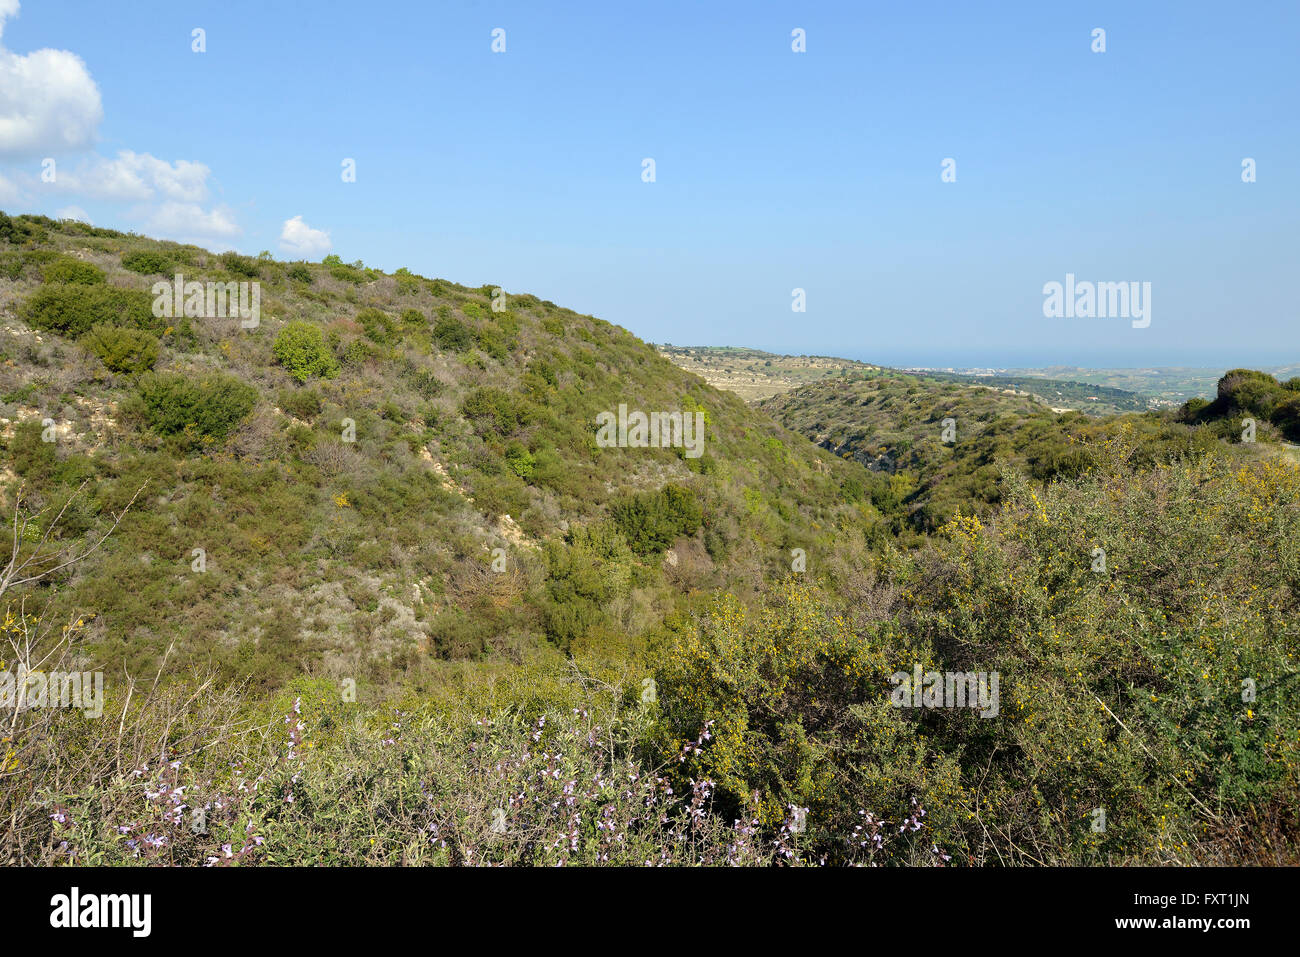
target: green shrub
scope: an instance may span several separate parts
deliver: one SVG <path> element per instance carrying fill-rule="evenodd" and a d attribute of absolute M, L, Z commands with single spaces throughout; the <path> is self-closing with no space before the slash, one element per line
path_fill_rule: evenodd
<path fill-rule="evenodd" d="M 1086 448 L 1076 446 L 1071 448 L 1062 448 L 1051 453 L 1041 474 L 1035 470 L 1035 476 L 1044 480 L 1077 478 L 1085 474 L 1095 466 L 1095 456 Z M 990 498 L 996 495 L 996 491 L 991 490 Z"/>
<path fill-rule="evenodd" d="M 1300 443 L 1300 395 L 1292 394 L 1288 397 L 1280 401 L 1274 409 L 1271 419 L 1272 424 L 1276 426 L 1287 440 L 1293 443 Z"/>
<path fill-rule="evenodd" d="M 530 503 L 525 487 L 516 476 L 509 474 L 497 476 L 480 475 L 475 479 L 472 490 L 475 506 L 479 511 L 487 515 L 521 515 Z"/>
<path fill-rule="evenodd" d="M 1185 402 L 1180 408 L 1176 416 L 1179 421 L 1190 423 L 1196 422 L 1210 404 L 1208 400 L 1198 397 L 1193 397 Z"/>
<path fill-rule="evenodd" d="M 43 283 L 63 283 L 79 285 L 99 285 L 105 283 L 105 273 L 95 266 L 70 257 L 65 257 L 50 263 L 42 268 L 41 272 Z"/>
<path fill-rule="evenodd" d="M 544 625 L 548 638 L 563 650 L 569 650 L 572 644 L 594 630 L 608 625 L 610 620 L 605 609 L 630 591 L 632 556 L 622 538 L 608 526 L 599 525 L 588 528 L 575 528 L 568 534 L 565 541 L 548 540 L 544 546 L 543 559 L 547 575 L 542 610 Z"/>
<path fill-rule="evenodd" d="M 1228 410 L 1249 413 L 1266 419 L 1270 417 L 1274 407 L 1281 397 L 1282 388 L 1275 378 L 1269 374 L 1247 369 L 1235 369 L 1225 374 L 1219 381 L 1217 389 L 1219 402 L 1226 404 Z"/>
<path fill-rule="evenodd" d="M 610 504 L 611 519 L 634 552 L 643 555 L 658 553 L 667 548 L 677 536 L 696 534 L 702 524 L 702 510 L 694 493 L 686 488 L 671 484 L 656 492 L 624 496 Z"/>
<path fill-rule="evenodd" d="M 375 308 L 365 308 L 358 312 L 356 320 L 362 327 L 365 335 L 372 340 L 381 344 L 390 344 L 396 339 L 396 324 L 391 316 Z"/>
<path fill-rule="evenodd" d="M 530 481 L 533 477 L 536 463 L 534 457 L 525 447 L 518 443 L 511 443 L 507 449 L 505 455 L 507 465 L 514 474 L 526 481 Z"/>
<path fill-rule="evenodd" d="M 407 370 L 406 377 L 410 384 L 420 396 L 426 400 L 436 398 L 445 391 L 446 386 L 431 369 L 417 368 Z"/>
<path fill-rule="evenodd" d="M 422 285 L 420 277 L 416 276 L 404 267 L 400 267 L 393 275 L 396 282 L 399 288 L 403 293 L 410 294 L 418 294 Z"/>
<path fill-rule="evenodd" d="M 370 277 L 360 261 L 350 265 L 343 263 L 340 257 L 335 254 L 329 254 L 322 259 L 322 264 L 326 266 L 331 276 L 337 279 L 357 285 L 365 281 Z"/>
<path fill-rule="evenodd" d="M 48 238 L 46 232 L 35 221 L 38 217 L 20 216 L 12 218 L 0 212 L 0 239 L 15 244 L 22 244 L 30 241 L 43 242 Z"/>
<path fill-rule="evenodd" d="M 731 595 L 719 597 L 698 620 L 669 638 L 656 673 L 663 758 L 669 759 L 708 722 L 713 743 L 702 755 L 703 768 L 717 784 L 719 811 L 729 818 L 743 817 L 775 829 L 788 817 L 790 805 L 808 808 L 807 848 L 839 864 L 849 850 L 842 837 L 863 823 L 861 811 L 896 822 L 906 821 L 916 802 L 927 809 L 925 850 L 934 842 L 949 846 L 964 796 L 956 759 L 933 754 L 915 723 L 889 702 L 890 676 L 905 664 L 887 638 L 858 635 L 816 589 L 793 583 L 767 588 L 764 607 L 753 611 Z M 895 863 L 913 863 L 906 857 L 895 857 Z"/>
<path fill-rule="evenodd" d="M 489 387 L 483 387 L 471 391 L 462 404 L 461 411 L 481 435 L 496 434 L 503 437 L 512 434 L 532 420 L 532 411 L 528 404 L 506 391 Z"/>
<path fill-rule="evenodd" d="M 217 374 L 197 378 L 177 373 L 161 373 L 149 372 L 141 376 L 137 388 L 138 404 L 136 410 L 151 429 L 165 436 L 187 436 L 199 442 L 214 442 L 224 438 L 252 411 L 258 395 L 253 388 L 235 377 Z"/>
<path fill-rule="evenodd" d="M 343 350 L 342 361 L 345 365 L 355 368 L 380 357 L 381 351 L 376 344 L 364 338 L 356 338 L 349 342 Z"/>
<path fill-rule="evenodd" d="M 43 481 L 57 469 L 56 443 L 42 441 L 43 425 L 38 418 L 15 424 L 14 433 L 5 452 L 16 474 L 25 479 L 29 478 Z"/>
<path fill-rule="evenodd" d="M 543 360 L 534 360 L 528 364 L 528 374 L 535 376 L 548 386 L 554 388 L 558 387 L 558 379 L 556 373 L 551 364 Z"/>
<path fill-rule="evenodd" d="M 115 288 L 104 285 L 55 284 L 44 286 L 30 296 L 20 310 L 20 317 L 33 327 L 72 338 L 79 338 L 97 324 L 104 323 L 146 329 L 157 329 L 158 323 L 152 314 L 152 301 L 148 294 L 140 291 Z"/>
<path fill-rule="evenodd" d="M 449 314 L 441 314 L 434 324 L 433 339 L 440 349 L 453 352 L 463 352 L 471 346 L 473 339 L 471 332 L 460 320 Z"/>
<path fill-rule="evenodd" d="M 227 272 L 250 279 L 257 278 L 260 274 L 258 262 L 250 257 L 243 256 L 235 252 L 231 251 L 222 254 L 219 259 L 223 267 Z"/>
<path fill-rule="evenodd" d="M 273 355 L 295 380 L 301 383 L 313 376 L 332 378 L 338 373 L 338 363 L 326 346 L 323 333 L 319 326 L 302 320 L 293 320 L 280 330 L 273 343 Z"/>
<path fill-rule="evenodd" d="M 508 338 L 499 330 L 491 326 L 486 326 L 475 334 L 475 340 L 482 351 L 499 362 L 505 362 L 509 357 L 512 350 L 518 343 Z"/>
<path fill-rule="evenodd" d="M 1085 479 L 1037 487 L 1016 475 L 1009 477 L 996 523 L 984 528 L 968 518 L 952 523 L 935 553 L 895 563 L 890 585 L 908 597 L 897 618 L 954 670 L 1001 674 L 1001 719 L 932 722 L 932 742 L 951 753 L 959 753 L 974 785 L 979 774 L 992 814 L 982 823 L 992 831 L 1011 827 L 1052 860 L 1119 860 L 1192 845 L 1205 835 L 1204 808 L 1218 817 L 1248 820 L 1274 802 L 1292 804 L 1299 772 L 1300 708 L 1282 686 L 1295 671 L 1296 601 L 1293 585 L 1300 562 L 1300 471 L 1275 459 L 1242 464 L 1219 453 L 1134 472 L 1129 464 L 1134 449 L 1117 444 Z M 1092 809 L 1106 808 L 1108 828 L 1100 835 L 1089 828 Z M 971 828 L 972 846 L 982 838 Z"/>
<path fill-rule="evenodd" d="M 142 250 L 125 254 L 121 260 L 123 268 L 145 275 L 160 275 L 170 273 L 174 268 L 175 264 L 168 258 L 156 252 Z"/>
<path fill-rule="evenodd" d="M 1294 378 L 1283 384 L 1267 373 L 1243 368 L 1228 371 L 1219 379 L 1215 401 L 1207 403 L 1200 399 L 1190 399 L 1176 413 L 1175 420 L 1190 424 L 1207 424 L 1212 432 L 1220 438 L 1230 439 L 1239 434 L 1242 418 L 1252 417 L 1274 426 L 1291 442 L 1300 438 L 1300 424 L 1297 420 L 1296 387 L 1300 385 L 1300 378 Z"/>
<path fill-rule="evenodd" d="M 312 272 L 305 262 L 295 262 L 288 267 L 286 273 L 289 278 L 295 281 L 307 284 L 311 284 L 313 280 Z"/>
<path fill-rule="evenodd" d="M 153 369 L 159 354 L 159 343 L 157 338 L 145 330 L 102 325 L 95 326 L 81 341 L 96 354 L 111 372 L 136 375 Z"/>

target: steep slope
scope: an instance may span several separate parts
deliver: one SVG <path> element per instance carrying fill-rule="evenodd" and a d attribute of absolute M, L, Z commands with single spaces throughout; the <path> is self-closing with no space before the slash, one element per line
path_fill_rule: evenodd
<path fill-rule="evenodd" d="M 535 298 L 399 272 L 391 275 L 329 257 L 320 265 L 222 254 L 68 222 L 0 215 L 0 393 L 7 502 L 21 482 L 31 503 L 56 509 L 86 480 L 58 535 L 90 536 L 144 487 L 126 520 L 101 553 L 49 589 L 59 612 L 86 616 L 95 653 L 143 669 L 169 648 L 228 674 L 272 683 L 302 672 L 412 678 L 437 659 L 504 659 L 631 644 L 699 590 L 726 586 L 746 593 L 790 562 L 788 552 L 865 519 L 843 490 L 853 469 L 671 363 L 620 327 Z M 598 447 L 597 415 L 628 410 L 703 415 L 703 449 Z M 178 272 L 186 282 L 251 284 L 260 293 L 260 320 L 253 329 L 236 316 L 156 316 L 153 301 Z"/>
<path fill-rule="evenodd" d="M 934 530 L 960 511 L 982 513 L 1001 499 L 1000 477 L 1003 466 L 1014 466 L 1040 481 L 1077 476 L 1095 464 L 1092 447 L 1124 428 L 1132 432 L 1148 462 L 1218 444 L 1214 433 L 1177 424 L 1169 414 L 1133 414 L 1115 417 L 1089 417 L 1079 412 L 1055 413 L 1033 397 L 936 378 L 884 370 L 815 385 L 765 400 L 758 406 L 783 424 L 840 457 L 857 461 L 874 474 L 867 491 L 875 506 L 892 518 L 894 532 Z"/>

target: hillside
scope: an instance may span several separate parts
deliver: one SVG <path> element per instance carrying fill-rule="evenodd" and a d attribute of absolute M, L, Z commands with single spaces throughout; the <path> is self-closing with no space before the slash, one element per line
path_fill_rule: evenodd
<path fill-rule="evenodd" d="M 870 364 L 839 358 L 816 356 L 790 356 L 737 347 L 682 347 L 665 344 L 657 346 L 659 353 L 679 367 L 698 375 L 718 389 L 735 393 L 748 402 L 759 400 L 833 376 L 877 368 Z"/>
<path fill-rule="evenodd" d="M 1047 377 L 1037 372 L 960 372 L 940 370 L 900 370 L 847 359 L 819 356 L 790 356 L 737 347 L 687 347 L 664 344 L 657 347 L 659 353 L 681 368 L 699 375 L 720 390 L 734 392 L 748 402 L 756 402 L 828 379 L 883 372 L 920 375 L 932 382 L 950 382 L 962 385 L 978 385 L 1011 395 L 1021 394 L 1035 396 L 1041 404 L 1059 411 L 1078 410 L 1094 416 L 1144 410 L 1163 401 L 1124 389 L 1079 380 Z"/>
<path fill-rule="evenodd" d="M 592 642 L 630 643 L 697 589 L 748 588 L 796 541 L 808 546 L 830 527 L 860 520 L 840 491 L 848 467 L 664 359 L 623 329 L 524 294 L 505 294 L 494 311 L 492 285 L 472 288 L 399 270 L 394 276 L 331 258 L 321 265 L 244 257 L 30 217 L 2 218 L 0 252 L 0 393 L 6 502 L 22 482 L 32 503 L 56 507 L 87 480 L 63 534 L 86 535 L 143 488 L 127 520 L 91 563 L 57 582 L 55 609 L 88 611 L 90 646 L 140 668 L 155 667 L 170 645 L 184 660 L 208 662 L 226 675 L 274 684 L 295 672 L 416 681 L 440 660 L 524 659 Z M 597 448 L 596 416 L 620 407 L 705 414 L 706 436 L 698 458 L 681 448 Z M 188 281 L 260 283 L 260 325 L 246 330 L 237 318 L 154 317 L 150 289 L 178 272 Z"/>
<path fill-rule="evenodd" d="M 1034 378 L 1061 379 L 1119 389 L 1143 395 L 1160 407 L 1177 406 L 1191 398 L 1212 398 L 1223 372 L 1222 368 L 1197 368 L 1175 367 L 1117 369 L 1091 369 L 1072 366 L 1054 366 L 1045 368 L 1016 370 L 1017 375 Z M 1283 380 L 1300 374 L 1300 363 L 1281 366 L 1267 367 L 1263 370 Z"/>
<path fill-rule="evenodd" d="M 36 217 L 0 215 L 0 488 L 13 533 L 1 580 L 0 691 L 74 669 L 104 680 L 94 708 L 17 704 L 0 747 L 0 862 L 54 864 L 753 865 L 1280 864 L 1300 861 L 1300 707 L 1290 692 L 1300 620 L 1300 471 L 1280 453 L 1294 425 L 1295 384 L 1243 369 L 1224 376 L 1216 402 L 1115 417 L 1057 414 L 1030 395 L 871 368 L 826 378 L 752 405 L 678 367 L 625 329 L 528 295 L 340 261 L 276 262 Z M 638 411 L 702 421 L 703 434 L 648 448 L 613 426 Z M 246 295 L 247 315 L 207 305 L 207 293 Z M 165 314 L 175 274 L 203 285 Z M 963 681 L 961 700 L 935 699 L 936 675 Z M 1241 441 L 1242 413 L 1258 418 L 1255 442 Z M 189 827 L 183 809 L 203 809 L 203 828 Z"/>
<path fill-rule="evenodd" d="M 1236 438 L 1229 431 L 1188 428 L 1170 413 L 1096 417 L 1073 411 L 1058 414 L 1033 397 L 1019 392 L 969 384 L 969 380 L 940 375 L 911 375 L 882 370 L 786 393 L 761 402 L 760 408 L 781 423 L 838 456 L 858 462 L 877 476 L 871 492 L 874 503 L 893 518 L 894 531 L 933 531 L 962 511 L 984 514 L 1001 499 L 1001 475 L 1008 465 L 1039 481 L 1078 477 L 1096 464 L 1095 446 L 1123 430 L 1139 441 L 1143 458 L 1150 462 L 1220 445 L 1219 440 Z M 1260 440 L 1272 436 L 1265 426 Z"/>
<path fill-rule="evenodd" d="M 924 374 L 926 378 L 965 385 L 976 384 L 1008 394 L 1030 394 L 1055 411 L 1080 411 L 1090 415 L 1108 415 L 1147 410 L 1149 403 L 1143 396 L 1126 390 L 1076 381 L 1006 373 L 976 376 L 931 371 Z"/>

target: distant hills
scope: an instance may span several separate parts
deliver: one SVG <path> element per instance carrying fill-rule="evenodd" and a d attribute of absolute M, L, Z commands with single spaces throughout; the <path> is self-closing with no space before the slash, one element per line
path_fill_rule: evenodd
<path fill-rule="evenodd" d="M 872 486 L 875 504 L 890 516 L 895 534 L 930 532 L 963 511 L 986 513 L 1002 499 L 1001 470 L 1010 465 L 1041 481 L 1078 476 L 1096 464 L 1092 447 L 1124 426 L 1138 434 L 1149 455 L 1175 455 L 1219 441 L 1172 420 L 1172 413 L 1131 413 L 1118 417 L 1053 412 L 1040 398 L 1017 390 L 974 385 L 962 377 L 942 374 L 917 375 L 881 370 L 791 390 L 763 401 L 759 407 L 782 423 L 839 456 L 861 463 L 887 485 Z"/>
<path fill-rule="evenodd" d="M 1169 367 L 1164 368 L 1100 369 L 1067 366 L 1014 369 L 951 369 L 900 367 L 890 371 L 923 375 L 937 381 L 985 385 L 996 389 L 1030 394 L 1052 409 L 1076 409 L 1091 415 L 1108 415 L 1126 412 L 1175 407 L 1192 398 L 1214 398 L 1217 383 L 1226 369 Z M 738 347 L 677 346 L 659 345 L 658 351 L 677 365 L 700 375 L 716 387 L 735 392 L 747 401 L 757 401 L 827 377 L 890 367 L 835 357 L 783 355 Z M 1300 373 L 1300 363 L 1262 369 L 1282 381 Z"/>
<path fill-rule="evenodd" d="M 747 401 L 755 401 L 832 376 L 878 368 L 870 364 L 832 357 L 779 355 L 760 350 L 736 347 L 681 347 L 665 344 L 656 346 L 659 353 L 681 368 L 696 374 L 715 387 L 737 394 Z"/>

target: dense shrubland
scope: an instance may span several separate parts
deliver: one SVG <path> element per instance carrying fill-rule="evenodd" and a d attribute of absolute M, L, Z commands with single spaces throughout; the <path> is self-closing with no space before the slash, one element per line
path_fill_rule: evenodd
<path fill-rule="evenodd" d="M 0 256 L 19 265 L 14 281 L 0 289 L 0 307 L 19 320 L 1 346 L 0 397 L 10 420 L 59 422 L 59 442 L 43 444 L 40 429 L 17 427 L 2 442 L 13 471 L 5 480 L 24 483 L 34 502 L 56 504 L 85 476 L 94 477 L 88 497 L 95 512 L 147 482 L 151 489 L 93 569 L 63 576 L 51 591 L 61 611 L 89 610 L 88 644 L 98 653 L 123 653 L 135 663 L 157 660 L 174 638 L 181 656 L 213 662 L 222 678 L 275 686 L 294 673 L 383 676 L 393 687 L 435 682 L 439 660 L 493 658 L 502 646 L 558 655 L 588 616 L 564 627 L 553 596 L 567 593 L 543 550 L 573 534 L 630 534 L 638 570 L 602 610 L 606 626 L 633 643 L 671 607 L 691 605 L 693 590 L 735 586 L 750 593 L 787 541 L 818 525 L 826 542 L 836 527 L 861 525 L 871 518 L 840 492 L 853 467 L 805 447 L 763 416 L 677 370 L 623 330 L 525 295 L 508 295 L 504 312 L 492 309 L 493 286 L 466 287 L 401 270 L 391 276 L 355 263 L 290 264 L 129 237 L 79 224 L 9 217 Z M 686 459 L 675 449 L 600 450 L 593 445 L 595 415 L 622 402 L 648 410 L 706 410 L 710 424 L 703 459 Z M 160 269 L 194 280 L 262 282 L 262 322 L 249 331 L 232 319 L 156 318 L 148 291 Z M 493 547 L 507 550 L 508 574 L 481 588 Z M 209 556 L 205 574 L 190 572 L 195 547 Z M 660 558 L 676 543 L 681 564 L 661 566 Z M 104 588 L 104 577 L 125 576 L 130 588 Z"/>
<path fill-rule="evenodd" d="M 1240 441 L 1245 430 L 1244 422 L 1248 419 L 1256 421 L 1256 441 L 1264 441 L 1275 436 L 1292 443 L 1300 442 L 1300 376 L 1281 382 L 1267 373 L 1246 369 L 1234 369 L 1226 373 L 1219 381 L 1215 399 L 1209 401 L 1201 399 L 1189 400 L 1179 411 L 1178 420 L 1191 424 L 1202 424 L 1224 439 Z"/>
<path fill-rule="evenodd" d="M 1226 441 L 1240 441 L 1242 410 L 1259 407 L 1258 442 L 1268 442 L 1276 437 L 1267 417 L 1288 422 L 1291 392 L 1267 374 L 1241 370 L 1225 375 L 1216 403 L 1193 400 L 1176 413 L 1148 413 L 1095 418 L 1076 411 L 1058 415 L 1030 397 L 883 370 L 812 386 L 766 400 L 761 406 L 786 425 L 836 454 L 867 466 L 863 492 L 886 519 L 890 533 L 907 538 L 937 530 L 962 510 L 985 513 L 1001 499 L 1000 468 L 1011 463 L 1039 482 L 1076 477 L 1095 467 L 1094 446 L 1126 429 L 1134 436 L 1135 464 L 1146 466 L 1177 456 L 1203 453 Z M 1241 378 L 1267 398 L 1235 398 Z M 951 420 L 955 441 L 945 441 L 945 420 Z"/>
<path fill-rule="evenodd" d="M 1021 398 L 887 373 L 792 394 L 765 406 L 793 431 L 679 370 L 622 329 L 521 294 L 494 312 L 494 290 L 327 259 L 318 265 L 222 254 L 71 223 L 0 215 L 0 388 L 4 506 L 31 518 L 16 553 L 50 568 L 114 532 L 82 561 L 5 591 L 5 669 L 46 648 L 64 666 L 107 673 L 104 718 L 51 708 L 8 713 L 0 738 L 0 861 L 103 863 L 1294 863 L 1300 717 L 1293 702 L 1300 541 L 1297 470 L 1274 439 L 1288 436 L 1294 385 L 1240 369 L 1227 374 L 1216 401 L 1168 415 L 1058 416 Z M 199 280 L 262 282 L 262 325 L 245 331 L 235 319 L 155 319 L 146 289 L 173 269 Z M 644 410 L 706 413 L 705 453 L 595 447 L 595 415 L 624 403 Z M 914 668 L 1000 673 L 1000 713 L 892 707 L 891 675 Z M 1243 414 L 1259 419 L 1258 444 L 1239 442 Z M 940 440 L 945 417 L 957 420 L 957 443 Z"/>
<path fill-rule="evenodd" d="M 211 695 L 192 677 L 126 701 L 120 687 L 105 712 L 123 720 L 89 720 L 73 712 L 26 712 L 10 735 L 5 763 L 9 857 L 40 861 L 232 863 L 854 863 L 1295 863 L 1295 798 L 1300 770 L 1300 708 L 1295 701 L 1300 474 L 1275 459 L 1242 464 L 1211 455 L 1134 472 L 1131 446 L 1115 441 L 1095 451 L 1102 464 L 1085 478 L 1042 486 L 1008 473 L 1003 503 L 987 523 L 963 516 L 918 551 L 893 553 L 841 583 L 842 595 L 859 597 L 846 612 L 828 589 L 792 578 L 768 586 L 760 605 L 717 596 L 697 615 L 671 617 L 643 651 L 584 644 L 597 622 L 571 632 L 571 659 L 448 673 L 436 688 L 381 702 L 371 682 L 361 682 L 354 700 L 338 683 L 297 678 L 270 696 Z M 894 708 L 890 675 L 925 669 L 1000 672 L 1000 711 L 988 719 L 968 710 Z M 613 540 L 554 549 L 553 560 L 582 564 L 556 577 L 574 584 L 554 608 L 603 614 L 613 568 L 633 561 Z M 166 814 L 180 804 L 209 808 L 210 834 L 198 835 Z"/>

